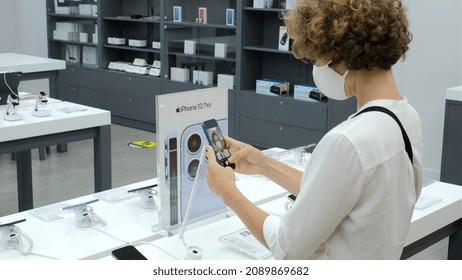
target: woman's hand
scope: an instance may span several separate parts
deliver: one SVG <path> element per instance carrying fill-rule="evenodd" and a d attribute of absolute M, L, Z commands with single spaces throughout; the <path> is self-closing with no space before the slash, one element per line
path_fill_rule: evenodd
<path fill-rule="evenodd" d="M 224 167 L 217 163 L 213 148 L 211 146 L 207 146 L 206 156 L 208 160 L 208 168 L 205 174 L 210 189 L 224 200 L 239 192 L 235 184 L 235 175 L 233 169 L 230 167 Z"/>
<path fill-rule="evenodd" d="M 263 174 L 263 172 L 266 168 L 267 158 L 261 151 L 250 145 L 236 140 L 227 136 L 224 136 L 226 143 L 230 146 L 231 155 L 228 161 L 236 165 L 235 170 L 236 172 L 244 174 Z"/>

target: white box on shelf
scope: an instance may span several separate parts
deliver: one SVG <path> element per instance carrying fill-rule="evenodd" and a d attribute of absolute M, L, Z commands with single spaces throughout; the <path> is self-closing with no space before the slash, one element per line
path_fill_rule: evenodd
<path fill-rule="evenodd" d="M 226 25 L 229 26 L 234 26 L 235 24 L 235 9 L 231 9 L 230 8 L 226 9 Z"/>
<path fill-rule="evenodd" d="M 91 5 L 91 15 L 96 17 L 98 14 L 98 10 L 97 5 Z"/>
<path fill-rule="evenodd" d="M 57 40 L 70 41 L 79 41 L 80 37 L 80 32 L 73 32 L 65 31 L 53 30 L 53 39 Z"/>
<path fill-rule="evenodd" d="M 286 0 L 285 7 L 285 9 L 290 10 L 294 9 L 297 3 L 297 0 Z"/>
<path fill-rule="evenodd" d="M 309 97 L 311 91 L 317 88 L 315 87 L 317 86 L 306 84 L 297 84 L 295 85 L 294 86 L 294 99 L 300 100 L 304 101 L 317 102 L 317 101 Z"/>
<path fill-rule="evenodd" d="M 265 2 L 267 1 L 263 0 L 253 0 L 253 8 L 265 8 Z"/>
<path fill-rule="evenodd" d="M 161 47 L 161 42 L 159 41 L 152 41 L 152 48 L 156 49 L 160 49 Z"/>
<path fill-rule="evenodd" d="M 182 20 L 182 6 L 173 6 L 173 21 L 176 22 L 181 22 Z"/>
<path fill-rule="evenodd" d="M 160 72 L 162 71 L 158 68 L 152 68 L 150 69 L 148 74 L 152 76 L 160 77 Z"/>
<path fill-rule="evenodd" d="M 147 45 L 147 41 L 145 40 L 129 39 L 128 45 L 134 47 L 146 47 Z"/>
<path fill-rule="evenodd" d="M 214 56 L 218 58 L 226 58 L 227 56 L 227 45 L 223 43 L 215 43 L 214 48 Z"/>
<path fill-rule="evenodd" d="M 280 26 L 279 29 L 279 38 L 278 49 L 282 51 L 289 51 L 289 42 L 290 40 L 288 36 L 287 27 L 285 26 Z"/>
<path fill-rule="evenodd" d="M 212 85 L 213 83 L 213 72 L 208 71 L 194 70 L 193 73 L 193 82 L 194 84 L 203 85 Z"/>
<path fill-rule="evenodd" d="M 157 68 L 161 68 L 161 61 L 157 60 L 154 60 L 152 66 L 152 67 Z"/>
<path fill-rule="evenodd" d="M 234 89 L 234 75 L 226 74 L 218 74 L 217 77 L 217 87 L 227 88 L 230 89 Z"/>
<path fill-rule="evenodd" d="M 117 70 L 122 71 L 126 71 L 126 70 L 130 64 L 131 63 L 120 61 L 119 60 L 117 67 L 118 65 Z"/>
<path fill-rule="evenodd" d="M 87 15 L 91 16 L 92 14 L 92 5 L 90 4 L 79 4 L 78 9 L 79 7 L 79 14 L 82 15 Z"/>
<path fill-rule="evenodd" d="M 145 75 L 149 73 L 149 68 L 147 67 L 132 65 L 128 65 L 125 71 L 125 72 L 137 74 Z"/>
<path fill-rule="evenodd" d="M 196 54 L 196 41 L 190 40 L 185 40 L 184 43 L 184 54 L 188 54 L 192 55 Z"/>
<path fill-rule="evenodd" d="M 139 58 L 135 58 L 132 64 L 136 66 L 147 66 L 147 63 L 145 59 Z"/>
<path fill-rule="evenodd" d="M 125 38 L 109 37 L 108 38 L 108 44 L 115 45 L 125 45 L 126 41 L 126 39 Z"/>
<path fill-rule="evenodd" d="M 89 42 L 88 41 L 88 33 L 85 33 L 81 32 L 80 35 L 80 42 L 85 43 Z"/>
<path fill-rule="evenodd" d="M 98 38 L 96 33 L 92 33 L 92 43 L 97 44 L 98 42 Z"/>
<path fill-rule="evenodd" d="M 83 46 L 82 55 L 82 63 L 86 64 L 95 65 L 97 64 L 97 61 L 96 48 L 94 47 Z"/>
<path fill-rule="evenodd" d="M 199 7 L 198 10 L 198 17 L 199 23 L 201 23 L 206 24 L 207 22 L 207 8 L 205 7 Z"/>
<path fill-rule="evenodd" d="M 185 82 L 189 81 L 190 79 L 190 70 L 187 68 L 170 67 L 170 79 L 174 81 Z"/>
<path fill-rule="evenodd" d="M 259 93 L 264 94 L 271 95 L 278 94 L 276 95 L 284 94 L 288 93 L 290 84 L 289 82 L 280 80 L 264 79 L 259 79 L 261 80 L 256 80 L 256 92 Z M 276 88 L 279 91 L 275 91 Z"/>

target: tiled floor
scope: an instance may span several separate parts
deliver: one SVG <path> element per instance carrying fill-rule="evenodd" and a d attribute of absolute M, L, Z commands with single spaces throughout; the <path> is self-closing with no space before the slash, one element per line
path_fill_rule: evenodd
<path fill-rule="evenodd" d="M 93 145 L 91 140 L 81 141 L 82 142 L 69 143 L 69 150 L 65 153 L 57 153 L 56 147 L 52 147 L 52 152 L 45 161 L 38 161 L 38 151 L 32 152 L 33 162 L 34 204 L 37 207 L 93 193 Z M 116 187 L 156 177 L 156 149 L 138 149 L 132 148 L 127 145 L 130 141 L 141 140 L 156 141 L 153 133 L 112 124 L 112 177 L 113 187 Z M 17 212 L 16 165 L 9 155 L 0 155 L 0 217 Z M 445 259 L 449 240 L 445 239 L 410 258 L 416 260 L 438 260 Z"/>

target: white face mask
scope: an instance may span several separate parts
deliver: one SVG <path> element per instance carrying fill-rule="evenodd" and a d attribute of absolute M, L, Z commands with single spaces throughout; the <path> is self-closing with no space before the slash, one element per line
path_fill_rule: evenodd
<path fill-rule="evenodd" d="M 314 65 L 313 68 L 313 75 L 314 81 L 319 90 L 325 95 L 329 98 L 337 100 L 344 100 L 348 98 L 345 92 L 345 79 L 349 72 L 348 70 L 342 75 L 338 74 L 336 71 L 329 67 L 330 62 L 325 65 L 318 67 Z"/>

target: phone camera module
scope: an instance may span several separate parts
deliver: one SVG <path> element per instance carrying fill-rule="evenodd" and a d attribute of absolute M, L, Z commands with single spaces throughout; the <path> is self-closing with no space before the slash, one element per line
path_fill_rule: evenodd
<path fill-rule="evenodd" d="M 201 146 L 202 142 L 202 140 L 199 134 L 195 133 L 190 136 L 189 137 L 187 143 L 188 151 L 192 153 L 197 153 L 199 150 Z"/>
<path fill-rule="evenodd" d="M 188 176 L 192 179 L 194 179 L 196 175 L 197 170 L 200 162 L 198 159 L 195 159 L 191 161 L 188 166 Z"/>

